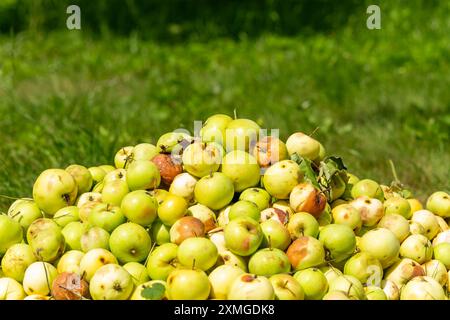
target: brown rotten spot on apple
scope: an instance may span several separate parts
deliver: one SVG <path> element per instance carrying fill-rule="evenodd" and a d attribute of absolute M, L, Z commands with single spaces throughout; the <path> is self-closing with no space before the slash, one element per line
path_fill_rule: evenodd
<path fill-rule="evenodd" d="M 160 172 L 162 182 L 166 185 L 170 185 L 178 174 L 182 173 L 183 169 L 181 164 L 174 160 L 170 154 L 158 154 L 151 160 L 158 168 Z"/>
<path fill-rule="evenodd" d="M 65 272 L 58 275 L 52 284 L 52 288 L 51 292 L 53 297 L 57 300 L 80 300 L 84 298 L 89 298 L 89 285 L 79 274 Z"/>
<path fill-rule="evenodd" d="M 193 237 L 203 237 L 205 234 L 205 227 L 203 223 L 200 219 L 190 216 L 185 216 L 176 221 L 172 227 L 170 231 L 170 237 L 172 242 L 178 245 L 182 243 L 185 239 Z"/>
<path fill-rule="evenodd" d="M 300 262 L 307 256 L 308 252 L 308 246 L 309 238 L 304 236 L 300 237 L 294 241 L 292 243 L 288 248 L 286 252 L 286 253 L 291 264 L 295 269 Z"/>

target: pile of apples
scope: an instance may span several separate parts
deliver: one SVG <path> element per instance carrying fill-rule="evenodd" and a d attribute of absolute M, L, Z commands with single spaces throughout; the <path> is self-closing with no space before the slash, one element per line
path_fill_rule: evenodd
<path fill-rule="evenodd" d="M 431 194 L 424 205 L 397 181 L 387 187 L 369 179 L 359 179 L 349 172 L 340 157 L 327 156 L 322 144 L 309 135 L 299 132 L 292 134 L 284 143 L 275 135 L 263 135 L 258 124 L 248 119 L 235 119 L 218 113 L 208 118 L 198 134 L 193 136 L 176 130 L 162 135 L 155 145 L 146 143 L 121 148 L 114 157 L 114 164 L 87 168 L 80 165 L 71 165 L 65 169 L 49 169 L 40 174 L 33 185 L 33 198 L 18 199 L 12 203 L 7 213 L 0 215 L 0 299 L 69 299 L 120 300 L 197 299 L 364 300 L 448 299 L 450 270 L 450 198 L 446 192 L 440 191 Z"/>

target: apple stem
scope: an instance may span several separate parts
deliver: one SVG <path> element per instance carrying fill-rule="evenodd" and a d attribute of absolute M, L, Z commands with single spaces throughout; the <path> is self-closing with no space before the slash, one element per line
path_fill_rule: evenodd
<path fill-rule="evenodd" d="M 196 269 L 195 268 L 195 264 L 196 260 L 194 259 L 193 258 L 192 270 Z"/>
<path fill-rule="evenodd" d="M 0 193 L 0 197 L 3 198 L 11 200 L 18 200 L 21 198 L 11 197 L 13 196 L 1 195 Z"/>
<path fill-rule="evenodd" d="M 319 127 L 316 127 L 309 135 L 311 138 L 319 129 Z"/>
<path fill-rule="evenodd" d="M 234 115 L 234 119 L 237 119 L 237 111 L 235 107 L 233 111 Z"/>

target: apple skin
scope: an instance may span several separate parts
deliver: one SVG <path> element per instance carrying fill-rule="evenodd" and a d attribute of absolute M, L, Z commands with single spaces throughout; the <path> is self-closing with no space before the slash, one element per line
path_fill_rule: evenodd
<path fill-rule="evenodd" d="M 411 214 L 417 211 L 424 209 L 422 204 L 418 199 L 414 198 L 410 198 L 406 199 L 410 205 L 411 210 Z"/>
<path fill-rule="evenodd" d="M 149 274 L 148 276 L 147 268 L 142 264 L 135 262 L 129 262 L 125 264 L 124 263 L 123 267 L 131 276 L 134 284 L 136 287 L 140 285 L 149 281 L 150 281 Z"/>
<path fill-rule="evenodd" d="M 220 210 L 217 216 L 217 222 L 219 227 L 224 228 L 230 221 L 229 217 L 229 213 L 231 208 L 231 205 L 228 205 Z"/>
<path fill-rule="evenodd" d="M 400 249 L 400 244 L 398 240 L 393 232 L 387 229 L 383 228 L 377 228 L 367 232 L 367 233 L 362 236 L 359 245 L 360 250 L 363 252 L 367 252 L 371 254 L 380 261 L 383 268 L 384 269 L 390 266 L 394 263 L 398 256 Z"/>
<path fill-rule="evenodd" d="M 334 223 L 341 224 L 349 226 L 352 230 L 357 231 L 362 227 L 362 221 L 360 212 L 353 206 L 349 204 L 341 204 L 332 209 L 332 214 Z"/>
<path fill-rule="evenodd" d="M 198 179 L 186 172 L 183 172 L 175 177 L 173 181 L 170 185 L 169 190 L 170 193 L 184 198 L 191 204 L 195 202 L 194 195 L 195 186 Z"/>
<path fill-rule="evenodd" d="M 263 239 L 263 235 L 262 230 L 259 224 L 254 219 L 247 217 L 239 217 L 229 222 L 225 227 L 224 231 L 226 246 L 230 251 L 238 255 L 243 256 L 248 256 L 252 254 L 257 250 L 261 243 Z"/>
<path fill-rule="evenodd" d="M 80 165 L 72 164 L 74 165 L 69 165 L 65 170 L 70 174 L 71 174 L 75 181 L 77 185 L 78 189 L 78 194 L 81 194 L 90 191 L 93 185 L 93 179 L 91 174 L 89 170 L 85 167 L 81 165 Z"/>
<path fill-rule="evenodd" d="M 383 269 L 379 261 L 374 257 L 370 254 L 365 252 L 360 252 L 353 256 L 345 263 L 344 270 L 344 274 L 352 276 L 356 278 L 360 283 L 365 284 L 369 282 L 367 281 L 375 280 L 376 284 L 380 284 L 383 277 Z M 375 284 L 374 282 L 369 284 Z"/>
<path fill-rule="evenodd" d="M 80 264 L 81 260 L 84 256 L 84 252 L 77 250 L 70 250 L 63 254 L 63 255 L 58 261 L 57 265 L 57 269 L 58 273 L 68 272 L 69 273 L 77 273 L 77 274 L 81 275 L 80 268 Z"/>
<path fill-rule="evenodd" d="M 292 276 L 287 274 L 277 274 L 270 277 L 269 280 L 274 288 L 275 296 L 275 300 L 304 300 L 304 293 L 302 288 L 298 281 Z"/>
<path fill-rule="evenodd" d="M 121 263 L 134 262 L 140 262 L 146 259 L 151 249 L 151 238 L 147 231 L 140 225 L 131 222 L 127 222 L 119 226 L 112 232 L 109 240 L 109 244 L 111 251 Z"/>
<path fill-rule="evenodd" d="M 175 177 L 183 172 L 183 168 L 179 161 L 174 159 L 171 155 L 163 154 L 158 154 L 151 160 L 157 167 L 159 171 L 161 178 L 162 183 L 167 186 L 170 186 L 173 181 Z"/>
<path fill-rule="evenodd" d="M 294 274 L 294 278 L 298 281 L 303 290 L 305 300 L 321 300 L 327 292 L 329 287 L 327 279 L 319 269 L 315 268 L 309 268 L 304 270 L 298 271 Z"/>
<path fill-rule="evenodd" d="M 179 249 L 177 254 L 177 258 L 180 263 L 185 267 L 190 268 L 197 268 L 201 270 L 206 271 L 216 264 L 218 257 L 218 252 L 217 248 L 214 243 L 210 240 L 206 238 L 199 238 L 193 237 L 185 239 L 179 246 Z"/>
<path fill-rule="evenodd" d="M 209 274 L 208 278 L 211 285 L 210 298 L 215 299 L 226 300 L 233 282 L 236 278 L 244 274 L 244 271 L 240 268 L 236 266 L 230 265 L 225 264 L 217 267 Z"/>
<path fill-rule="evenodd" d="M 350 275 L 343 275 L 338 277 L 330 283 L 329 288 L 329 292 L 337 291 L 341 291 L 346 293 L 352 299 L 362 300 L 366 300 L 365 293 L 363 286 L 359 280 L 355 277 Z"/>
<path fill-rule="evenodd" d="M 261 276 L 254 275 L 254 274 L 245 273 L 237 277 L 232 283 L 228 295 L 228 300 L 275 300 L 275 292 L 271 283 L 267 277 Z"/>
<path fill-rule="evenodd" d="M 291 268 L 290 262 L 286 254 L 282 251 L 278 249 L 274 248 L 266 248 L 257 251 L 250 257 L 248 265 L 249 272 L 256 275 L 269 277 L 276 274 L 285 273 L 289 273 Z"/>
<path fill-rule="evenodd" d="M 89 285 L 79 274 L 73 273 L 69 273 L 65 272 L 57 275 L 53 282 L 51 292 L 52 297 L 56 300 L 82 300 L 90 298 L 89 291 Z"/>
<path fill-rule="evenodd" d="M 4 277 L 0 278 L 0 301 L 3 300 L 23 300 L 26 296 L 22 286 L 19 282 L 12 278 L 7 277 Z"/>
<path fill-rule="evenodd" d="M 1 260 L 1 268 L 4 276 L 9 277 L 17 281 L 22 282 L 24 277 L 25 272 L 27 268 L 31 264 L 36 261 L 32 248 L 28 245 L 23 243 L 13 244 L 7 251 Z"/>
<path fill-rule="evenodd" d="M 260 220 L 261 213 L 257 206 L 257 205 L 252 202 L 244 200 L 239 200 L 232 205 L 228 214 L 229 221 L 230 220 L 232 220 L 236 218 L 244 216 L 244 217 L 248 217 L 252 218 L 256 221 Z"/>
<path fill-rule="evenodd" d="M 319 228 L 327 225 L 332 223 L 331 206 L 327 203 L 324 210 L 323 210 L 317 218 L 317 220 L 319 224 Z"/>
<path fill-rule="evenodd" d="M 19 223 L 22 227 L 25 233 L 31 223 L 35 220 L 43 217 L 42 213 L 37 204 L 31 199 L 24 198 L 15 201 L 10 207 L 7 213 L 8 216 Z"/>
<path fill-rule="evenodd" d="M 176 269 L 171 272 L 167 279 L 167 285 L 166 289 L 168 300 L 206 300 L 210 294 L 211 286 L 208 277 L 204 271 L 197 269 Z"/>
<path fill-rule="evenodd" d="M 67 171 L 60 169 L 48 169 L 41 173 L 33 185 L 33 198 L 40 209 L 50 216 L 54 215 L 61 208 L 74 204 L 78 190 L 76 181 L 73 178 Z"/>
<path fill-rule="evenodd" d="M 291 192 L 303 179 L 303 174 L 300 170 L 299 165 L 295 162 L 291 160 L 283 160 L 276 163 L 269 167 L 265 172 L 262 180 L 265 188 L 268 193 L 272 196 L 278 199 L 288 199 Z"/>
<path fill-rule="evenodd" d="M 422 265 L 423 269 L 424 269 L 425 273 L 424 275 L 428 276 L 434 279 L 443 287 L 448 284 L 449 278 L 448 280 L 448 275 L 447 270 L 444 264 L 440 261 L 435 259 L 436 260 L 431 260 Z"/>
<path fill-rule="evenodd" d="M 422 264 L 430 260 L 431 260 L 433 254 L 433 250 L 431 242 L 423 235 L 411 235 L 403 241 L 400 247 L 400 256 L 404 258 L 409 258 L 414 260 L 420 264 Z"/>
<path fill-rule="evenodd" d="M 322 243 L 318 240 L 312 237 L 307 236 L 303 236 L 295 240 L 289 247 L 286 252 L 293 269 L 297 271 L 313 267 L 322 265 L 325 261 L 325 251 Z"/>
<path fill-rule="evenodd" d="M 343 178 L 339 175 L 334 175 L 330 183 L 330 195 L 331 201 L 334 201 L 338 199 L 343 196 L 346 189 L 346 184 Z"/>
<path fill-rule="evenodd" d="M 366 196 L 361 196 L 357 198 L 350 202 L 350 205 L 357 209 L 360 214 L 363 226 L 371 227 L 376 225 L 383 216 L 384 214 L 383 203 L 379 200 L 374 198 L 370 198 Z"/>
<path fill-rule="evenodd" d="M 439 224 L 436 218 L 432 212 L 427 210 L 420 210 L 415 212 L 412 216 L 411 221 L 414 222 L 418 223 L 423 226 L 425 230 L 425 234 L 424 234 L 427 238 L 431 240 L 432 239 L 439 233 L 440 229 Z"/>
<path fill-rule="evenodd" d="M 351 196 L 355 199 L 361 196 L 366 196 L 370 198 L 374 198 L 379 200 L 382 201 L 384 200 L 384 194 L 382 189 L 380 185 L 376 182 L 372 180 L 368 179 L 363 179 L 355 183 L 351 191 Z"/>
<path fill-rule="evenodd" d="M 198 219 L 203 223 L 204 227 L 204 232 L 208 232 L 216 228 L 217 226 L 216 216 L 214 212 L 215 211 L 213 211 L 207 207 L 201 204 L 196 204 L 196 205 L 189 207 L 187 211 L 187 215 L 194 217 Z"/>
<path fill-rule="evenodd" d="M 260 167 L 266 168 L 275 163 L 288 158 L 288 154 L 286 146 L 281 140 L 275 137 L 269 136 L 265 136 L 258 141 L 253 149 L 252 154 L 256 159 Z"/>
<path fill-rule="evenodd" d="M 201 178 L 197 183 L 194 190 L 195 197 L 199 203 L 204 205 L 208 207 L 213 210 L 218 210 L 224 207 L 230 203 L 233 198 L 234 194 L 234 190 L 233 181 L 227 176 L 221 172 L 216 172 L 211 175 Z"/>
<path fill-rule="evenodd" d="M 435 216 L 435 218 L 438 222 L 440 230 L 439 231 L 439 232 L 444 231 L 450 230 L 450 226 L 447 223 L 443 218 L 439 216 Z"/>
<path fill-rule="evenodd" d="M 157 216 L 158 203 L 157 199 L 149 194 L 148 192 L 139 190 L 128 193 L 122 200 L 121 205 L 121 210 L 124 216 L 130 221 L 139 224 L 143 226 L 150 226 Z"/>
<path fill-rule="evenodd" d="M 106 174 L 103 180 L 103 182 L 105 185 L 109 183 L 114 181 L 121 180 L 126 182 L 126 177 L 127 171 L 124 169 L 115 169 Z"/>
<path fill-rule="evenodd" d="M 151 279 L 156 280 L 163 280 L 165 281 L 170 273 L 177 268 L 180 264 L 177 260 L 178 245 L 171 243 L 165 243 L 154 249 L 150 254 L 146 264 L 147 271 Z"/>
<path fill-rule="evenodd" d="M 287 212 L 282 210 L 275 207 L 271 207 L 263 210 L 260 214 L 260 221 L 262 222 L 270 220 L 276 221 L 284 226 L 288 223 L 289 219 L 289 215 Z"/>
<path fill-rule="evenodd" d="M 407 219 L 402 216 L 398 214 L 388 214 L 383 217 L 378 224 L 378 227 L 384 228 L 388 229 L 393 232 L 401 244 L 408 236 L 410 232 L 410 229 L 409 224 Z"/>
<path fill-rule="evenodd" d="M 233 120 L 230 116 L 222 114 L 217 114 L 210 117 L 206 120 L 204 125 L 200 131 L 200 137 L 203 142 L 215 142 L 220 144 L 225 145 L 226 132 L 225 131 L 229 123 Z"/>
<path fill-rule="evenodd" d="M 91 227 L 83 233 L 80 239 L 81 248 L 83 252 L 87 252 L 95 248 L 103 248 L 109 251 L 109 244 L 110 234 L 105 230 L 100 227 L 94 227 Z"/>
<path fill-rule="evenodd" d="M 354 252 L 356 248 L 356 239 L 352 229 L 346 225 L 334 224 L 330 224 L 322 228 L 319 234 L 319 239 L 322 243 L 327 253 L 333 261 L 337 263 L 345 260 L 351 256 Z"/>
<path fill-rule="evenodd" d="M 297 154 L 302 157 L 306 158 L 312 161 L 319 157 L 320 149 L 320 143 L 316 140 L 305 134 L 301 132 L 297 132 L 288 137 L 286 143 L 286 147 L 289 155 Z"/>
<path fill-rule="evenodd" d="M 325 208 L 327 201 L 326 196 L 309 182 L 306 182 L 299 184 L 293 188 L 289 198 L 290 205 L 295 212 L 307 212 L 311 214 L 315 217 L 319 216 Z"/>
<path fill-rule="evenodd" d="M 384 211 L 386 215 L 391 214 L 398 214 L 406 218 L 406 219 L 410 219 L 412 215 L 411 207 L 410 203 L 406 199 L 399 197 L 392 197 L 388 199 L 383 203 L 384 209 Z"/>
<path fill-rule="evenodd" d="M 400 298 L 402 300 L 446 300 L 446 296 L 444 290 L 437 281 L 430 277 L 426 276 L 420 276 L 412 279 L 402 288 Z"/>
<path fill-rule="evenodd" d="M 160 173 L 158 168 L 153 162 L 145 160 L 138 160 L 133 162 L 127 167 L 126 180 L 128 186 L 131 191 L 140 190 L 155 189 L 160 185 L 161 179 Z"/>
<path fill-rule="evenodd" d="M 0 242 L 0 257 L 4 255 L 10 246 L 21 242 L 23 238 L 23 231 L 22 227 L 19 222 L 16 221 L 5 215 L 0 215 L 0 235 L 1 233 Z"/>
<path fill-rule="evenodd" d="M 322 300 L 353 300 L 346 292 L 340 291 L 329 291 L 323 296 Z"/>
<path fill-rule="evenodd" d="M 61 209 L 57 211 L 53 217 L 53 219 L 61 228 L 65 227 L 68 223 L 76 221 L 79 221 L 79 208 L 76 206 L 69 206 L 67 207 L 61 208 Z"/>
<path fill-rule="evenodd" d="M 172 153 L 172 155 L 176 154 L 181 151 L 184 145 L 190 143 L 192 139 L 189 135 L 183 132 L 168 132 L 159 137 L 157 144 L 158 152 L 163 153 Z"/>
<path fill-rule="evenodd" d="M 114 163 L 116 168 L 118 169 L 122 169 L 127 167 L 131 161 L 133 157 L 133 151 L 134 147 L 132 146 L 127 146 L 120 148 L 116 153 L 114 159 Z"/>
<path fill-rule="evenodd" d="M 291 239 L 294 240 L 302 236 L 308 236 L 316 238 L 319 233 L 319 224 L 315 217 L 310 214 L 306 212 L 298 212 L 291 216 L 287 225 L 287 228 L 291 236 Z"/>
<path fill-rule="evenodd" d="M 104 170 L 107 174 L 117 169 L 114 166 L 110 165 L 99 165 L 98 167 Z"/>
<path fill-rule="evenodd" d="M 282 224 L 274 220 L 268 220 L 261 223 L 260 224 L 262 230 L 263 236 L 263 240 L 261 244 L 261 248 L 276 248 L 285 251 L 291 242 L 291 236 L 287 228 Z"/>
<path fill-rule="evenodd" d="M 96 186 L 95 185 L 103 180 L 107 172 L 103 169 L 99 167 L 95 166 L 93 167 L 89 167 L 88 170 L 90 172 L 92 179 L 92 186 Z"/>
<path fill-rule="evenodd" d="M 166 300 L 167 298 L 166 291 L 166 287 L 167 285 L 165 281 L 159 280 L 151 280 L 153 281 L 148 281 L 137 286 L 134 291 L 129 300 Z M 164 288 L 164 292 L 160 298 L 150 299 L 149 299 L 144 296 L 143 295 L 144 289 L 148 288 L 152 288 L 154 284 L 161 284 Z"/>
<path fill-rule="evenodd" d="M 40 218 L 33 222 L 28 229 L 26 238 L 35 255 L 39 260 L 47 262 L 52 262 L 61 256 L 65 249 L 65 240 L 60 228 L 53 220 L 46 218 Z"/>
<path fill-rule="evenodd" d="M 200 178 L 215 172 L 219 169 L 221 163 L 222 155 L 222 151 L 213 143 L 194 142 L 194 143 L 189 145 L 184 151 L 182 157 L 183 166 L 185 171 L 194 176 Z"/>
<path fill-rule="evenodd" d="M 116 257 L 109 251 L 105 249 L 101 248 L 97 248 L 91 250 L 84 254 L 84 255 L 80 261 L 80 272 L 83 276 L 85 280 L 89 282 L 98 269 L 103 266 L 109 264 L 118 264 Z"/>
<path fill-rule="evenodd" d="M 450 269 L 450 243 L 440 243 L 435 246 L 433 250 L 434 258 L 434 259 L 438 260 L 444 264 L 447 269 Z"/>
<path fill-rule="evenodd" d="M 328 283 L 329 284 L 337 278 L 343 275 L 343 272 L 330 264 L 329 265 L 323 266 L 319 268 L 320 270 L 324 275 L 327 279 Z"/>
<path fill-rule="evenodd" d="M 247 119 L 236 119 L 228 122 L 225 132 L 225 144 L 227 152 L 230 152 L 236 150 L 246 151 L 248 152 L 258 140 L 260 128 L 258 124 L 251 120 Z"/>
<path fill-rule="evenodd" d="M 219 256 L 217 262 L 216 261 L 216 266 L 223 265 L 229 265 L 238 267 L 244 271 L 244 272 L 248 272 L 247 262 L 246 258 L 243 257 L 235 254 L 228 250 L 224 250 L 219 252 Z"/>
<path fill-rule="evenodd" d="M 121 210 L 120 207 L 114 205 L 102 203 L 96 205 L 92 210 L 91 214 L 89 216 L 88 220 L 90 225 L 102 228 L 108 232 L 112 232 L 115 229 L 120 225 L 126 222 L 126 219 Z"/>
<path fill-rule="evenodd" d="M 259 207 L 257 208 L 261 211 L 269 207 L 270 201 L 271 201 L 271 197 L 269 193 L 265 190 L 261 188 L 259 188 L 253 187 L 255 188 L 250 188 L 246 189 L 240 194 L 239 199 L 240 200 L 244 200 L 249 201 L 254 203 Z"/>
<path fill-rule="evenodd" d="M 228 153 L 223 157 L 221 167 L 221 172 L 228 176 L 233 182 L 235 192 L 240 192 L 248 188 L 256 186 L 260 181 L 261 175 L 259 166 L 255 158 L 249 154 L 243 151 L 239 150 L 235 150 Z"/>
<path fill-rule="evenodd" d="M 185 199 L 179 196 L 173 195 L 169 193 L 158 207 L 157 214 L 158 212 L 158 217 L 164 224 L 168 226 L 172 226 L 176 221 L 186 215 L 188 206 L 188 204 Z"/>
<path fill-rule="evenodd" d="M 116 264 L 109 264 L 101 267 L 94 274 L 89 284 L 89 291 L 93 300 L 127 300 L 131 296 L 134 287 L 131 275 L 122 267 Z"/>
<path fill-rule="evenodd" d="M 57 275 L 57 269 L 52 265 L 50 263 L 38 261 L 33 263 L 29 265 L 25 272 L 23 282 L 23 286 L 24 290 L 27 295 L 36 294 L 40 294 L 46 296 L 51 292 L 52 284 Z"/>
<path fill-rule="evenodd" d="M 203 237 L 205 234 L 205 227 L 203 223 L 198 219 L 194 217 L 190 216 L 185 216 L 176 221 L 172 226 L 170 230 L 170 242 L 180 245 L 183 241 L 189 238 L 196 237 Z"/>
<path fill-rule="evenodd" d="M 424 235 L 426 234 L 426 230 L 425 229 L 422 225 L 417 222 L 416 222 L 409 220 L 409 225 L 410 233 L 413 234 L 417 234 Z"/>
<path fill-rule="evenodd" d="M 148 143 L 141 143 L 133 147 L 133 160 L 151 160 L 156 156 L 159 154 L 158 149 L 155 145 Z"/>
<path fill-rule="evenodd" d="M 382 288 L 375 286 L 365 286 L 364 289 L 367 300 L 388 300 L 388 299 L 385 293 Z"/>
<path fill-rule="evenodd" d="M 71 222 L 64 227 L 61 231 L 62 234 L 64 238 L 66 246 L 67 249 L 72 250 L 81 250 L 81 242 L 80 242 L 82 234 L 87 230 L 88 225 L 77 221 L 78 222 Z"/>
<path fill-rule="evenodd" d="M 387 298 L 387 300 L 399 300 L 400 298 L 400 290 L 396 284 L 392 281 L 388 280 L 383 280 L 381 284 L 381 288 L 382 288 Z"/>
<path fill-rule="evenodd" d="M 426 206 L 427 210 L 428 210 L 439 216 L 443 218 L 449 218 L 450 216 L 450 197 L 447 193 L 442 191 L 439 191 L 434 193 L 427 199 Z"/>
<path fill-rule="evenodd" d="M 439 244 L 445 242 L 450 243 L 450 230 L 446 230 L 446 231 L 441 232 L 437 234 L 435 238 L 434 238 L 432 243 L 434 247 L 435 246 Z"/>
<path fill-rule="evenodd" d="M 130 190 L 129 190 L 127 182 L 126 182 L 122 180 L 116 180 L 111 182 L 105 183 L 105 184 L 102 190 L 102 199 L 103 203 L 115 205 L 113 206 L 120 206 L 121 203 L 123 198 L 128 194 Z"/>
<path fill-rule="evenodd" d="M 170 241 L 170 227 L 163 224 L 161 220 L 157 219 L 153 222 L 153 223 L 151 227 L 151 238 L 157 245 L 161 245 L 165 243 L 169 243 Z"/>

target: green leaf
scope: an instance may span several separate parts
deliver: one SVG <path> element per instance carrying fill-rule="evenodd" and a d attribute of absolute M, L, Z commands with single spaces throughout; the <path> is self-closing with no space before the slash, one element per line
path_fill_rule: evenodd
<path fill-rule="evenodd" d="M 312 168 L 312 162 L 308 159 L 304 158 L 300 156 L 296 153 L 295 152 L 292 156 L 291 154 L 291 159 L 299 164 L 300 169 L 304 174 L 305 179 L 313 184 L 316 188 L 321 189 L 319 184 L 317 180 L 317 176 L 313 169 Z"/>
<path fill-rule="evenodd" d="M 141 292 L 141 296 L 148 300 L 160 300 L 164 297 L 165 291 L 165 287 L 163 284 L 159 283 L 153 283 L 152 285 L 148 287 L 144 286 L 144 287 Z"/>

